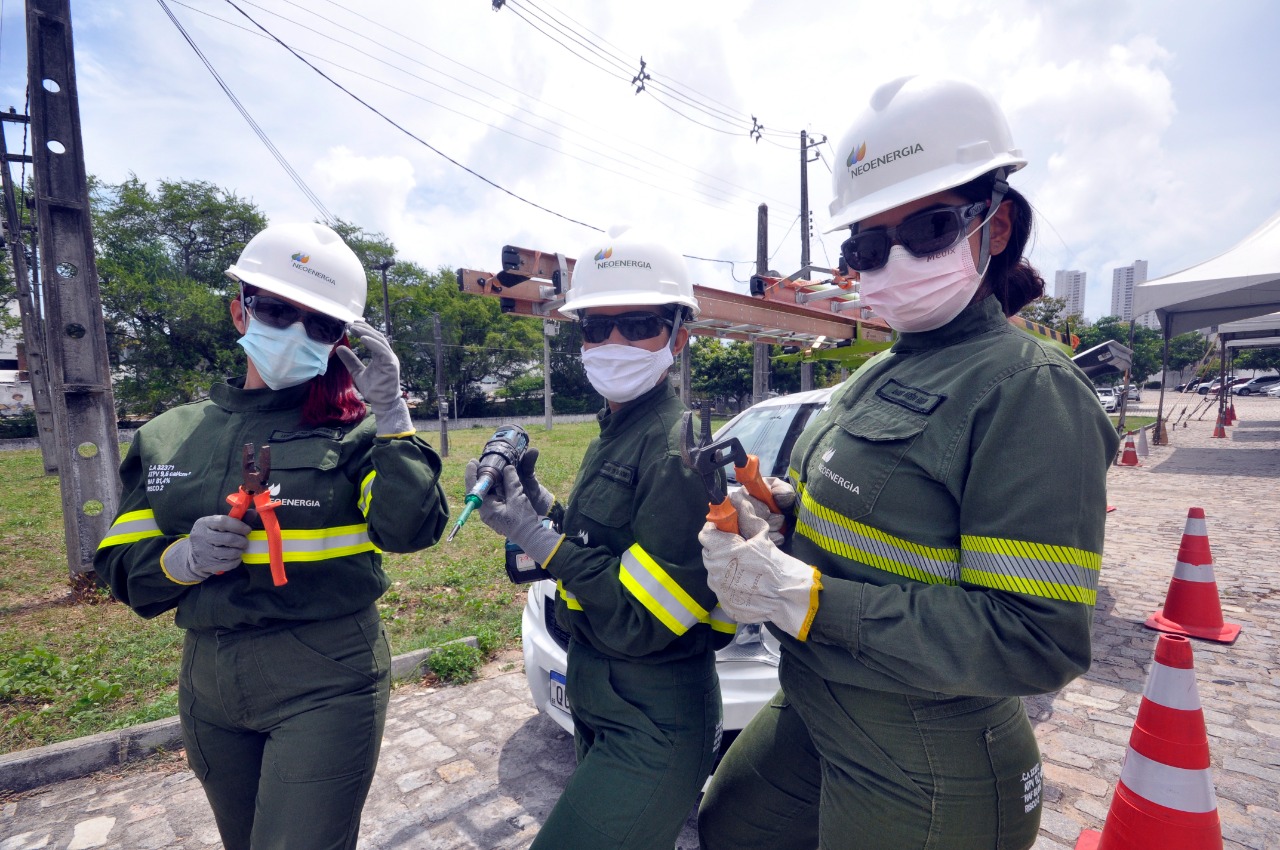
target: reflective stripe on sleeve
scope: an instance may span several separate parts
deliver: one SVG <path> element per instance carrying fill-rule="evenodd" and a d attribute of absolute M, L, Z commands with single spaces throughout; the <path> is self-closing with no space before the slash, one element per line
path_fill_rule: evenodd
<path fill-rule="evenodd" d="M 155 519 L 154 510 L 145 509 L 126 513 L 117 516 L 106 535 L 100 543 L 98 549 L 134 542 L 143 539 L 163 536 Z"/>
<path fill-rule="evenodd" d="M 795 532 L 811 540 L 823 550 L 844 559 L 857 561 L 890 573 L 933 584 L 955 584 L 960 574 L 960 550 L 925 546 L 893 536 L 872 527 L 847 519 L 834 510 L 820 504 L 804 490 L 800 489 L 800 509 Z"/>
<path fill-rule="evenodd" d="M 677 635 L 681 635 L 694 625 L 708 620 L 709 612 L 697 603 L 637 542 L 631 546 L 621 557 L 620 579 L 625 588 L 644 605 L 651 614 Z"/>
<path fill-rule="evenodd" d="M 363 552 L 380 552 L 371 541 L 365 524 L 338 527 L 315 529 L 288 529 L 281 532 L 283 555 L 286 563 L 311 562 L 347 556 Z M 248 536 L 248 547 L 241 560 L 247 564 L 269 564 L 269 557 L 266 531 L 254 529 Z"/>
<path fill-rule="evenodd" d="M 737 629 L 737 623 L 730 614 L 718 604 L 710 613 L 706 621 L 714 631 L 730 634 L 735 634 Z"/>
<path fill-rule="evenodd" d="M 1048 545 L 1008 539 L 962 535 L 960 579 L 976 585 L 1051 599 L 1077 602 L 1092 605 L 1096 604 L 1101 555 L 1072 547 Z"/>
<path fill-rule="evenodd" d="M 567 607 L 572 610 L 582 611 L 583 607 L 574 594 L 565 588 L 562 581 L 557 580 L 557 587 L 559 595 L 565 602 Z"/>
<path fill-rule="evenodd" d="M 360 497 L 358 501 L 358 506 L 364 516 L 368 517 L 371 501 L 371 490 L 373 481 L 376 476 L 376 470 L 372 471 L 362 480 L 360 488 Z"/>

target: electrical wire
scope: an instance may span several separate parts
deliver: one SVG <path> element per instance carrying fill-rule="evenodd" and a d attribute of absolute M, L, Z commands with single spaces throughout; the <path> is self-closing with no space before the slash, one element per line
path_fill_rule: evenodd
<path fill-rule="evenodd" d="M 701 261 L 728 264 L 730 267 L 730 275 L 733 280 L 738 283 L 749 283 L 749 281 L 744 281 L 737 278 L 735 273 L 737 264 L 751 264 L 755 261 L 737 261 L 696 256 L 687 254 L 683 254 L 685 258 Z"/>
<path fill-rule="evenodd" d="M 332 222 L 334 217 L 319 198 L 293 168 L 288 161 L 250 114 L 185 29 L 164 0 L 156 0 L 189 45 L 200 59 L 220 87 L 254 132 L 293 181 L 318 211 L 326 222 Z"/>

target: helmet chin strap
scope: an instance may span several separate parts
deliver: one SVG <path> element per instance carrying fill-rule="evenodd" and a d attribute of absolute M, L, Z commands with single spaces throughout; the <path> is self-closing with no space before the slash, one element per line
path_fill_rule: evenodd
<path fill-rule="evenodd" d="M 990 213 L 980 227 L 981 233 L 979 264 L 979 277 L 984 277 L 990 262 L 990 233 L 989 224 L 996 214 L 1003 198 L 1009 190 L 1009 186 L 1006 181 L 1007 171 L 1004 167 L 995 171 L 995 175 L 990 203 Z"/>

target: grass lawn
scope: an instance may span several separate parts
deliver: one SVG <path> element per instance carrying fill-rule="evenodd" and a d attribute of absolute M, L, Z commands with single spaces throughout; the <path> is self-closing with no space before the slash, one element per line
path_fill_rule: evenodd
<path fill-rule="evenodd" d="M 78 600 L 71 597 L 62 526 L 59 481 L 44 475 L 38 451 L 0 452 L 0 546 L 0 752 L 10 752 L 177 714 L 176 687 L 182 634 L 173 624 L 173 611 L 145 621 L 101 591 Z M 503 542 L 473 515 L 454 540 L 415 554 L 385 556 L 385 567 L 393 586 L 379 601 L 394 655 L 475 634 L 490 651 L 517 645 L 525 588 L 509 583 L 504 568 Z M 538 477 L 564 500 L 589 441 L 599 432 L 596 422 L 557 424 L 550 433 L 535 425 L 529 430 L 533 446 L 539 447 Z M 463 469 L 467 460 L 476 456 L 492 431 L 470 429 L 449 432 L 450 456 L 444 460 L 444 482 L 455 520 L 464 496 Z M 426 434 L 434 445 L 439 433 Z"/>

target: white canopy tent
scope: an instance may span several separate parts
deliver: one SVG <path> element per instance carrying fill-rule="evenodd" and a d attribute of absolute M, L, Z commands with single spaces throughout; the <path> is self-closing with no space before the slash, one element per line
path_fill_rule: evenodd
<path fill-rule="evenodd" d="M 1280 310 L 1280 213 L 1276 213 L 1259 228 L 1225 253 L 1183 271 L 1137 284 L 1133 296 L 1133 314 L 1137 316 L 1155 310 L 1167 337 L 1273 312 Z"/>
<path fill-rule="evenodd" d="M 1219 336 L 1228 348 L 1258 348 L 1280 346 L 1280 312 L 1224 324 L 1218 327 Z"/>

